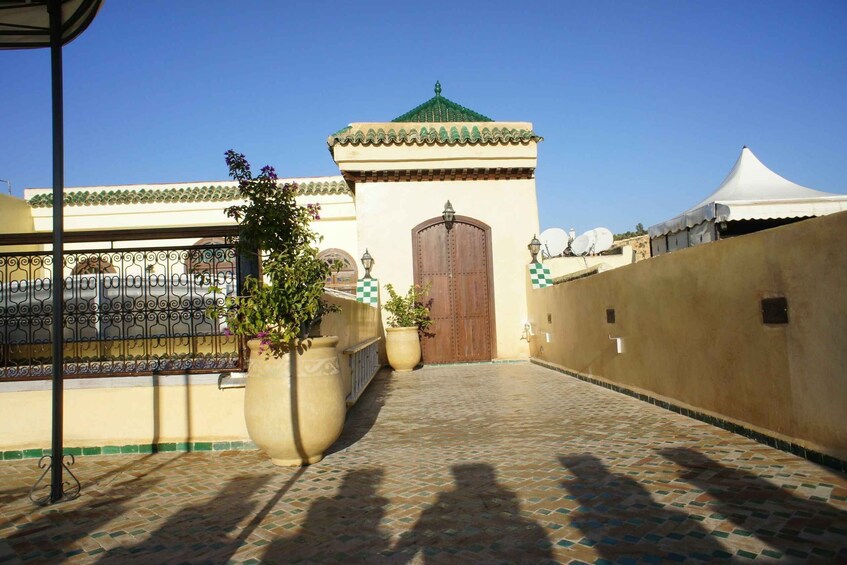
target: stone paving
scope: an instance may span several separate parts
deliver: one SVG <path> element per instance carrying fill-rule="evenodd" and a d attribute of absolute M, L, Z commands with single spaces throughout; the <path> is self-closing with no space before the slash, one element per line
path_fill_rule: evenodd
<path fill-rule="evenodd" d="M 79 457 L 75 469 L 84 484 L 81 498 L 44 509 L 32 506 L 26 493 L 38 474 L 34 460 L 0 462 L 0 563 L 75 563 L 513 563 L 808 562 L 847 563 L 847 476 L 709 425 L 535 365 L 524 363 L 430 367 L 408 374 L 382 373 L 351 412 L 344 434 L 321 463 L 299 469 L 275 468 L 259 451 L 246 451 Z"/>

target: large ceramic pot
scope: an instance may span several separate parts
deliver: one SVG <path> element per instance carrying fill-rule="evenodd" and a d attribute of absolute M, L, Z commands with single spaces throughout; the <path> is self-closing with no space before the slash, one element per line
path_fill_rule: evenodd
<path fill-rule="evenodd" d="M 395 372 L 409 372 L 421 361 L 421 349 L 417 326 L 412 327 L 386 328 L 386 351 L 389 363 Z"/>
<path fill-rule="evenodd" d="M 259 352 L 260 340 L 249 340 L 250 358 L 245 396 L 245 418 L 248 432 L 253 442 L 270 456 L 273 463 L 282 466 L 297 466 L 321 461 L 324 451 L 341 435 L 346 413 L 346 407 L 336 346 L 339 337 L 319 337 L 304 340 L 295 350 L 278 357 Z"/>

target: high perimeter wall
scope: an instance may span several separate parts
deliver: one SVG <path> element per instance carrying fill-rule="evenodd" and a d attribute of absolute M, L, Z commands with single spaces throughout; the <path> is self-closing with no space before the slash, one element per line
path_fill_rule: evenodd
<path fill-rule="evenodd" d="M 806 447 L 847 461 L 847 231 L 847 211 L 749 235 L 682 250 L 608 272 L 538 290 L 528 290 L 528 310 L 534 333 L 530 341 L 533 358 L 734 422 L 779 439 L 786 439 Z M 788 300 L 788 324 L 763 324 L 761 299 L 782 296 Z M 609 337 L 623 337 L 623 353 L 618 353 L 615 341 Z M 615 323 L 607 323 L 607 309 L 615 309 Z"/>

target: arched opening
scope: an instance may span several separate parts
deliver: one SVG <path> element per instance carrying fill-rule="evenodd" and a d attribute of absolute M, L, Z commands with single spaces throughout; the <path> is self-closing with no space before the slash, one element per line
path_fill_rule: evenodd
<path fill-rule="evenodd" d="M 116 274 L 117 272 L 114 266 L 109 262 L 99 257 L 94 256 L 83 259 L 73 270 L 71 274 L 76 275 L 109 274 Z"/>
<path fill-rule="evenodd" d="M 341 249 L 331 248 L 322 251 L 318 254 L 318 258 L 328 263 L 340 263 L 341 267 L 337 272 L 333 271 L 327 278 L 327 279 L 324 287 L 355 295 L 358 276 L 358 271 L 357 264 L 351 255 Z"/>
<path fill-rule="evenodd" d="M 232 247 L 226 244 L 225 240 L 219 237 L 199 239 L 187 253 L 185 263 L 186 273 L 192 275 L 197 279 L 203 279 L 209 281 L 218 281 L 222 279 L 226 281 L 234 280 L 236 270 L 234 252 Z"/>

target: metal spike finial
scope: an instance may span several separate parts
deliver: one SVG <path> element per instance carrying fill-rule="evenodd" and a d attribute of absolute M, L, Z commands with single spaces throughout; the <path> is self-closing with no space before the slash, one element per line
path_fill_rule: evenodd
<path fill-rule="evenodd" d="M 440 96 L 442 91 L 442 88 L 440 84 L 440 81 L 437 80 L 435 84 L 435 92 L 436 96 Z"/>

